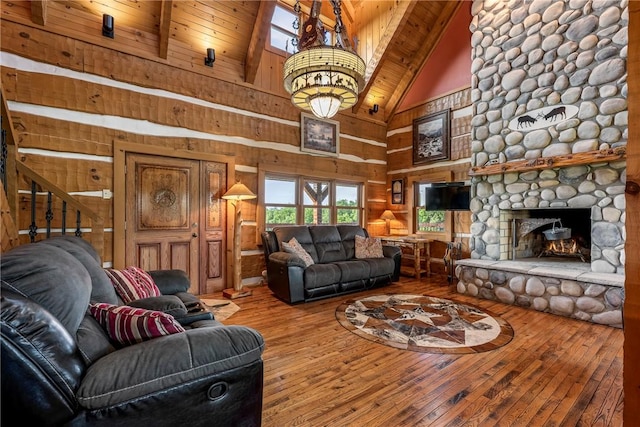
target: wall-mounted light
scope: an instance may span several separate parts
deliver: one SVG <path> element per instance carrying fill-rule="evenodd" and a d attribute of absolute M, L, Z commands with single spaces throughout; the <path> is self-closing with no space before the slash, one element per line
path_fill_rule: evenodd
<path fill-rule="evenodd" d="M 371 115 L 378 112 L 379 110 L 379 106 L 378 104 L 374 104 L 372 108 L 369 109 L 369 114 Z"/>
<path fill-rule="evenodd" d="M 114 38 L 114 20 L 113 16 L 107 14 L 103 14 L 102 33 L 103 36 L 111 38 Z"/>
<path fill-rule="evenodd" d="M 207 66 L 212 67 L 214 62 L 215 62 L 215 49 L 211 48 L 207 48 L 207 55 L 204 60 L 204 64 Z"/>

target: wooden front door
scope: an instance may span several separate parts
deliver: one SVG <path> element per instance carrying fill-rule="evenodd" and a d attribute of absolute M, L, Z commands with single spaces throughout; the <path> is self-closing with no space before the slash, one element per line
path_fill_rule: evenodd
<path fill-rule="evenodd" d="M 225 266 L 224 257 L 225 206 L 220 197 L 226 185 L 226 164 L 130 153 L 126 155 L 126 207 L 125 256 L 127 265 L 135 265 L 146 270 L 177 269 L 185 271 L 191 280 L 191 292 L 197 294 L 210 293 L 224 289 Z"/>

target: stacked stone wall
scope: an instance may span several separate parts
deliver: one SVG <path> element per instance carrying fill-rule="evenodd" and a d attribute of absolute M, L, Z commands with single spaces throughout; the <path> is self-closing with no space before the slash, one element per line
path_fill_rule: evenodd
<path fill-rule="evenodd" d="M 542 276 L 519 272 L 508 272 L 468 265 L 457 265 L 455 274 L 459 279 L 457 286 L 458 292 L 486 299 L 499 301 L 507 304 L 514 305 L 599 324 L 622 328 L 622 309 L 624 297 L 624 289 L 619 286 L 547 276 Z"/>
<path fill-rule="evenodd" d="M 544 0 L 522 1 L 475 0 L 472 6 L 472 97 L 474 112 L 472 123 L 472 165 L 477 167 L 523 159 L 530 160 L 624 147 L 627 143 L 628 131 L 626 60 L 627 56 L 628 4 L 627 0 Z M 624 187 L 626 180 L 626 161 L 596 162 L 591 164 L 569 167 L 481 176 L 473 179 L 474 196 L 471 201 L 472 221 L 471 258 L 499 260 L 500 256 L 500 209 L 564 208 L 592 208 L 592 271 L 624 274 L 625 208 Z M 550 111 L 554 108 L 576 112 L 570 117 L 557 116 L 556 123 L 540 128 L 515 127 L 511 124 L 531 112 Z M 545 124 L 545 117 L 528 116 L 530 120 Z"/>

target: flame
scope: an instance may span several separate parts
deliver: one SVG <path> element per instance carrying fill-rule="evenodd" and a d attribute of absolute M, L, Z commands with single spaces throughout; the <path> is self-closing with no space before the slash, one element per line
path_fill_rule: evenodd
<path fill-rule="evenodd" d="M 579 247 L 576 239 L 571 238 L 569 239 L 563 239 L 559 240 L 547 241 L 547 251 L 558 254 L 573 254 L 578 253 Z"/>

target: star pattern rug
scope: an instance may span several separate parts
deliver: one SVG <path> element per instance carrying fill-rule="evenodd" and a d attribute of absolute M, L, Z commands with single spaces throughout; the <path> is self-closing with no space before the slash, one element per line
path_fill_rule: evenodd
<path fill-rule="evenodd" d="M 392 295 L 379 295 L 347 300 L 336 309 L 336 318 L 343 327 L 363 338 L 389 346 L 418 352 L 433 353 L 477 353 L 493 350 L 510 342 L 514 333 L 508 322 L 490 312 L 468 304 L 464 304 L 450 300 L 422 295 L 396 294 Z"/>

